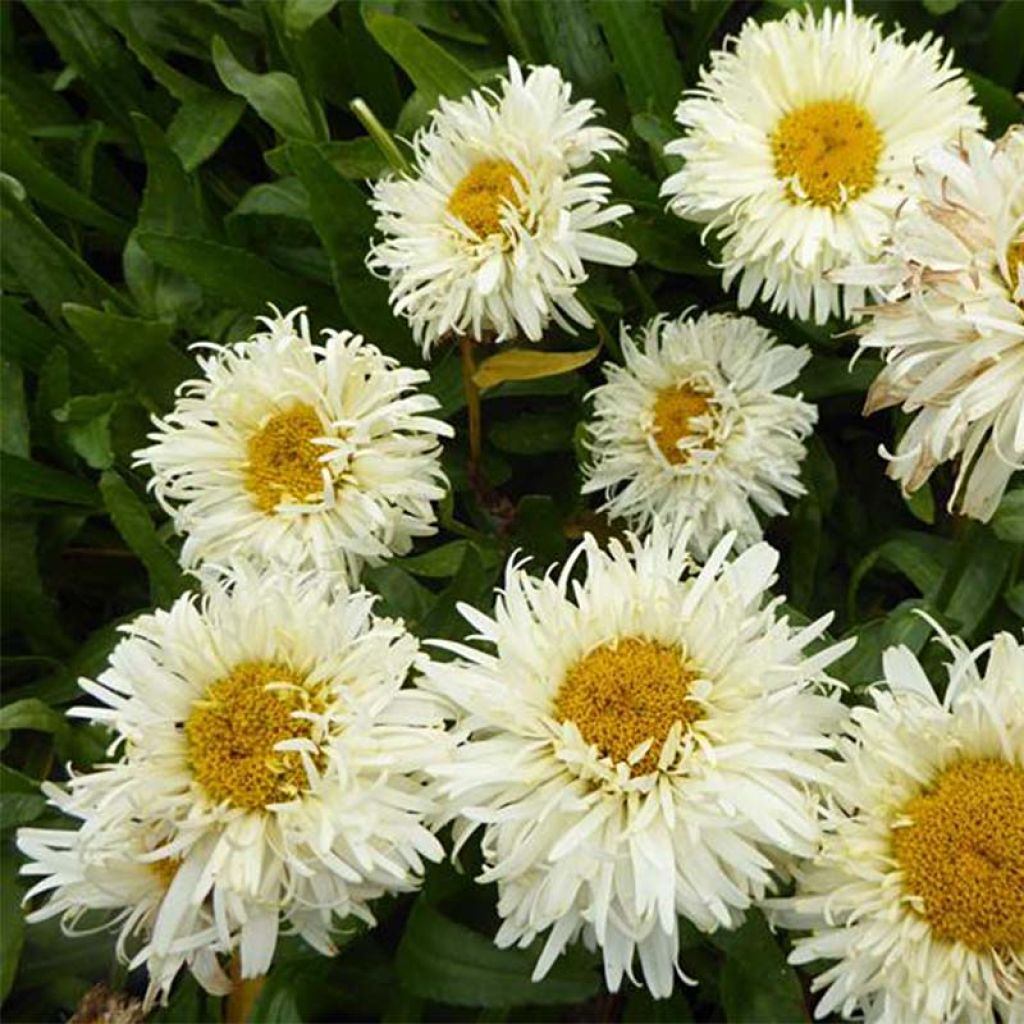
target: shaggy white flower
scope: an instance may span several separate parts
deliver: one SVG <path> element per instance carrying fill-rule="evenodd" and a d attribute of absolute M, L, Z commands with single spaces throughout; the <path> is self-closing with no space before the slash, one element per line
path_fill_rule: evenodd
<path fill-rule="evenodd" d="M 389 280 L 394 313 L 407 318 L 426 353 L 449 332 L 479 340 L 486 334 L 501 342 L 522 334 L 536 342 L 550 319 L 571 332 L 574 324 L 590 327 L 594 321 L 574 293 L 587 278 L 584 261 L 629 267 L 637 256 L 627 244 L 602 236 L 597 230 L 632 212 L 628 204 L 607 205 L 610 191 L 608 176 L 585 168 L 595 159 L 623 150 L 626 141 L 613 131 L 590 124 L 596 112 L 592 100 L 571 101 L 571 87 L 553 66 L 532 68 L 526 76 L 512 57 L 498 92 L 481 89 L 456 102 L 442 99 L 429 125 L 413 138 L 415 170 L 409 175 L 383 177 L 374 184 L 372 205 L 378 213 L 377 228 L 385 235 L 368 256 L 369 267 Z"/>
<path fill-rule="evenodd" d="M 848 271 L 848 276 L 887 287 L 885 303 L 869 308 L 860 344 L 883 353 L 887 363 L 869 391 L 865 413 L 896 405 L 915 415 L 889 462 L 888 474 L 907 491 L 917 490 L 940 463 L 959 458 L 959 472 L 949 507 L 986 521 L 994 512 L 1013 472 L 1024 467 L 1024 130 L 1016 126 L 997 144 L 977 135 L 964 138 L 959 145 L 934 150 L 918 163 L 918 198 L 907 204 L 895 222 L 888 264 Z"/>
<path fill-rule="evenodd" d="M 29 829 L 20 833 L 20 847 L 35 860 L 26 871 L 46 876 L 30 894 L 55 890 L 37 917 L 60 913 L 73 924 L 87 908 L 110 908 L 124 951 L 137 931 L 145 937 L 133 960 L 151 969 L 148 1003 L 167 990 L 183 961 L 214 992 L 225 985 L 215 954 L 237 951 L 242 978 L 258 976 L 269 968 L 282 922 L 325 955 L 333 953 L 332 926 L 348 916 L 374 921 L 367 902 L 383 894 L 416 887 L 426 859 L 439 860 L 443 850 L 423 821 L 437 810 L 419 771 L 448 748 L 438 700 L 403 684 L 418 655 L 417 641 L 399 623 L 372 616 L 370 595 L 335 589 L 326 574 L 263 574 L 237 565 L 229 579 L 212 585 L 200 602 L 185 595 L 169 609 L 136 618 L 98 681 L 82 680 L 82 687 L 102 704 L 72 712 L 113 728 L 122 759 L 70 780 L 67 791 L 50 789 L 55 803 L 83 820 L 77 832 Z"/>
<path fill-rule="evenodd" d="M 693 321 L 684 315 L 674 321 L 658 316 L 644 328 L 638 345 L 623 328 L 621 342 L 626 366 L 605 365 L 607 383 L 594 390 L 595 417 L 590 426 L 592 463 L 585 468 L 584 494 L 603 490 L 609 498 L 601 508 L 639 531 L 647 530 L 655 517 L 679 516 L 694 523 L 690 546 L 702 558 L 727 531 L 736 530 L 742 547 L 761 539 L 762 531 L 754 506 L 771 516 L 786 514 L 782 496 L 804 494 L 798 471 L 805 452 L 804 440 L 817 420 L 816 408 L 798 398 L 779 394 L 778 389 L 793 381 L 810 356 L 809 350 L 776 344 L 771 334 L 751 318 L 708 313 Z"/>
<path fill-rule="evenodd" d="M 670 196 L 670 208 L 682 217 L 702 222 L 723 241 L 724 286 L 740 277 L 739 306 L 747 306 L 760 294 L 776 310 L 819 322 L 864 303 L 864 287 L 849 284 L 843 290 L 826 276 L 834 269 L 878 257 L 892 217 L 913 179 L 913 160 L 930 146 L 951 141 L 961 130 L 984 127 L 968 83 L 943 55 L 941 41 L 928 38 L 903 44 L 901 30 L 885 37 L 877 21 L 827 9 L 821 14 L 791 12 L 773 23 L 748 20 L 727 49 L 712 54 L 710 67 L 702 70 L 700 87 L 684 96 L 675 114 L 686 133 L 665 150 L 684 159 L 684 166 L 663 183 L 662 194 Z"/>
<path fill-rule="evenodd" d="M 950 653 L 948 689 L 940 703 L 916 658 L 904 647 L 889 648 L 883 659 L 886 687 L 874 690 L 875 708 L 858 707 L 840 747 L 841 757 L 830 774 L 822 816 L 826 834 L 821 850 L 799 874 L 796 896 L 775 902 L 778 922 L 812 934 L 796 941 L 792 962 L 835 961 L 815 979 L 814 989 L 826 989 L 815 1012 L 821 1018 L 836 1010 L 880 1024 L 982 1024 L 1000 1019 L 1006 1024 L 1024 1021 L 1024 648 L 1011 634 L 1003 633 L 973 651 L 950 637 L 942 637 Z M 985 673 L 978 667 L 987 653 Z"/>
<path fill-rule="evenodd" d="M 681 913 L 703 931 L 737 926 L 747 908 L 771 886 L 773 866 L 814 851 L 818 836 L 810 788 L 823 773 L 829 732 L 844 714 L 835 694 L 823 690 L 824 668 L 848 648 L 837 644 L 808 657 L 804 648 L 824 634 L 828 616 L 802 629 L 793 629 L 765 593 L 773 578 L 778 553 L 761 543 L 726 564 L 732 539 L 725 538 L 702 569 L 689 557 L 686 532 L 671 533 L 659 521 L 645 540 L 613 541 L 605 552 L 588 535 L 560 572 L 538 578 L 510 562 L 493 617 L 464 605 L 462 611 L 486 647 L 444 643 L 458 659 L 429 666 L 424 682 L 461 709 L 460 746 L 452 760 L 433 769 L 459 818 L 454 831 L 458 844 L 481 825 L 485 869 L 479 881 L 499 883 L 500 946 L 525 945 L 549 932 L 533 976 L 541 978 L 570 941 L 579 938 L 603 951 L 607 985 L 615 991 L 638 959 L 646 984 L 656 997 L 668 997 L 674 983 Z M 582 562 L 586 579 L 572 580 Z"/>
<path fill-rule="evenodd" d="M 322 344 L 310 341 L 308 323 L 301 309 L 261 320 L 266 330 L 241 343 L 211 347 L 213 354 L 199 360 L 204 377 L 184 384 L 173 411 L 155 422 L 154 444 L 134 454 L 155 473 L 150 485 L 185 539 L 181 558 L 188 568 L 203 562 L 223 564 L 238 556 L 279 568 L 335 570 L 355 578 L 364 562 L 374 563 L 409 550 L 413 539 L 436 532 L 433 502 L 444 496 L 446 481 L 440 466 L 439 438 L 453 434 L 449 425 L 427 414 L 438 408 L 437 400 L 415 389 L 430 378 L 426 371 L 406 368 L 350 332 L 325 331 Z"/>

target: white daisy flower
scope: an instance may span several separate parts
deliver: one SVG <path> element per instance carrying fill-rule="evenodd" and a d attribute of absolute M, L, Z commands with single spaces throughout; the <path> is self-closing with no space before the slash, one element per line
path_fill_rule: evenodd
<path fill-rule="evenodd" d="M 584 494 L 602 490 L 608 497 L 601 510 L 626 519 L 634 530 L 646 531 L 655 517 L 679 516 L 694 523 L 690 547 L 702 558 L 726 532 L 735 530 L 742 547 L 759 540 L 763 532 L 754 507 L 770 515 L 785 515 L 783 496 L 805 493 L 798 476 L 807 438 L 818 416 L 815 406 L 777 391 L 794 380 L 811 355 L 808 349 L 776 344 L 772 335 L 751 318 L 707 313 L 695 320 L 684 315 L 674 320 L 656 316 L 643 330 L 638 345 L 623 327 L 621 340 L 625 366 L 605 365 L 606 383 L 593 391 L 595 416 L 589 427 L 592 463 L 585 468 Z"/>
<path fill-rule="evenodd" d="M 905 647 L 890 648 L 883 657 L 886 687 L 873 690 L 875 707 L 856 707 L 828 783 L 822 813 L 826 833 L 820 852 L 799 872 L 796 896 L 772 902 L 778 922 L 812 934 L 796 940 L 792 962 L 835 961 L 816 977 L 813 988 L 826 990 L 815 1010 L 819 1018 L 836 1011 L 880 1024 L 976 1024 L 1024 1021 L 1024 646 L 1004 632 L 973 651 L 957 640 L 942 637 L 951 655 L 945 699 L 938 700 L 916 657 Z"/>
<path fill-rule="evenodd" d="M 410 175 L 384 177 L 373 184 L 372 206 L 378 213 L 377 227 L 386 237 L 372 247 L 367 264 L 390 281 L 393 312 L 406 318 L 426 353 L 448 333 L 505 341 L 521 334 L 536 342 L 551 319 L 570 332 L 574 324 L 591 327 L 593 320 L 574 293 L 587 278 L 584 261 L 629 267 L 637 256 L 629 246 L 599 234 L 598 229 L 632 212 L 628 204 L 607 205 L 610 191 L 608 176 L 585 168 L 595 159 L 623 150 L 626 141 L 615 132 L 589 123 L 597 112 L 591 100 L 571 101 L 571 87 L 553 66 L 535 67 L 526 75 L 511 57 L 499 91 L 479 90 L 456 102 L 442 99 L 428 126 L 413 139 L 415 169 Z"/>
<path fill-rule="evenodd" d="M 992 516 L 1013 472 L 1024 467 L 1024 129 L 1017 126 L 996 144 L 978 135 L 967 136 L 957 145 L 933 150 L 918 162 L 918 197 L 907 204 L 895 221 L 889 261 L 883 266 L 848 270 L 848 277 L 886 286 L 885 302 L 864 311 L 870 317 L 862 329 L 861 345 L 884 353 L 886 364 L 869 391 L 865 413 L 896 405 L 915 415 L 889 462 L 888 475 L 909 492 L 921 486 L 940 463 L 958 458 L 960 467 L 949 507 L 984 521 Z"/>
<path fill-rule="evenodd" d="M 325 331 L 322 344 L 310 341 L 308 322 L 301 308 L 261 320 L 266 330 L 239 344 L 209 347 L 213 355 L 199 359 L 204 378 L 183 384 L 173 411 L 155 422 L 154 444 L 135 453 L 138 462 L 153 469 L 151 487 L 185 539 L 181 558 L 188 568 L 203 562 L 223 564 L 238 556 L 279 568 L 337 570 L 355 578 L 364 562 L 374 563 L 409 550 L 413 539 L 436 532 L 433 502 L 443 498 L 447 484 L 440 465 L 439 437 L 453 436 L 451 426 L 427 414 L 439 407 L 434 397 L 415 391 L 430 374 L 402 366 L 350 331 Z"/>
<path fill-rule="evenodd" d="M 912 182 L 914 158 L 932 145 L 949 142 L 963 129 L 983 128 L 983 117 L 972 104 L 973 92 L 938 40 L 927 37 L 906 45 L 899 30 L 886 37 L 877 21 L 827 9 L 820 16 L 792 11 L 780 20 L 762 23 L 749 19 L 727 49 L 712 54 L 710 68 L 702 69 L 700 86 L 683 97 L 675 116 L 686 132 L 665 150 L 684 159 L 684 166 L 661 187 L 677 215 L 704 223 L 723 241 L 724 287 L 741 277 L 738 302 L 744 308 L 760 294 L 772 309 L 819 322 L 863 304 L 864 289 L 854 284 L 842 289 L 825 276 L 832 270 L 878 257 L 892 216 Z"/>
<path fill-rule="evenodd" d="M 656 522 L 646 540 L 613 541 L 605 552 L 587 535 L 561 571 L 538 578 L 511 561 L 492 617 L 465 605 L 462 610 L 485 647 L 445 643 L 457 660 L 430 664 L 423 683 L 448 699 L 463 716 L 456 729 L 462 742 L 451 761 L 432 769 L 457 814 L 456 843 L 481 826 L 485 869 L 479 880 L 498 883 L 499 946 L 526 945 L 548 931 L 533 977 L 542 978 L 569 942 L 577 938 L 603 951 L 607 984 L 614 992 L 638 956 L 645 983 L 657 998 L 671 993 L 679 940 L 677 914 L 706 931 L 733 927 L 773 883 L 773 868 L 787 858 L 811 854 L 818 838 L 810 789 L 824 771 L 827 737 L 844 712 L 834 693 L 823 690 L 824 669 L 848 647 L 836 644 L 808 657 L 804 648 L 822 636 L 829 617 L 797 630 L 778 614 L 778 601 L 765 598 L 779 556 L 763 543 L 726 564 L 731 538 L 720 543 L 703 569 L 694 564 L 681 535 Z M 586 578 L 572 578 L 582 562 Z"/>
<path fill-rule="evenodd" d="M 98 681 L 82 680 L 82 687 L 102 704 L 72 712 L 113 728 L 121 760 L 70 780 L 67 795 L 57 791 L 53 801 L 83 820 L 77 832 L 23 829 L 19 845 L 34 859 L 27 872 L 46 876 L 32 892 L 55 891 L 37 917 L 57 912 L 74 922 L 85 907 L 111 907 L 122 930 L 122 949 L 138 928 L 147 935 L 134 960 L 151 966 L 150 1002 L 166 991 L 183 960 L 215 992 L 224 986 L 214 955 L 236 951 L 242 978 L 267 972 L 282 923 L 327 956 L 334 952 L 331 927 L 348 916 L 374 922 L 367 902 L 383 894 L 415 889 L 426 860 L 440 860 L 443 850 L 424 822 L 438 810 L 419 772 L 449 747 L 438 700 L 402 685 L 419 656 L 417 642 L 400 623 L 371 615 L 372 596 L 335 589 L 328 574 L 260 574 L 237 564 L 230 578 L 210 586 L 200 603 L 186 595 L 170 608 L 136 618 Z"/>

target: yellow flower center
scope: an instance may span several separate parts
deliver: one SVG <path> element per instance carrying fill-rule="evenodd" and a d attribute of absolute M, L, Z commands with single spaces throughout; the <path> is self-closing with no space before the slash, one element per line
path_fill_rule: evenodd
<path fill-rule="evenodd" d="M 785 182 L 797 178 L 808 202 L 816 206 L 836 206 L 842 203 L 845 188 L 845 198 L 852 199 L 874 186 L 883 139 L 868 112 L 852 101 L 815 101 L 788 113 L 777 124 L 770 139 L 776 176 Z"/>
<path fill-rule="evenodd" d="M 907 803 L 900 814 L 913 823 L 891 829 L 892 847 L 903 873 L 905 891 L 923 901 L 923 914 L 935 934 L 943 940 L 960 942 L 976 951 L 1024 949 L 1024 770 L 1002 760 L 963 759 L 942 771 L 931 785 Z"/>
<path fill-rule="evenodd" d="M 245 484 L 257 506 L 263 513 L 272 514 L 280 503 L 302 503 L 319 500 L 323 492 L 322 464 L 319 460 L 325 452 L 324 446 L 312 443 L 314 438 L 324 436 L 324 426 L 314 409 L 306 403 L 299 403 L 286 410 L 275 414 L 248 440 Z"/>
<path fill-rule="evenodd" d="M 677 447 L 679 441 L 696 434 L 690 421 L 709 412 L 711 406 L 707 395 L 687 386 L 665 389 L 658 394 L 654 409 L 654 435 L 656 443 L 667 460 L 674 465 L 689 461 L 690 453 Z"/>
<path fill-rule="evenodd" d="M 460 219 L 481 238 L 501 232 L 500 216 L 504 202 L 516 202 L 515 180 L 522 182 L 522 177 L 513 164 L 504 160 L 487 159 L 476 163 L 458 184 L 449 199 L 447 206 L 448 211 Z"/>
<path fill-rule="evenodd" d="M 314 723 L 307 718 L 296 717 L 296 712 L 322 713 L 325 702 L 305 685 L 304 679 L 285 665 L 263 661 L 249 661 L 238 664 L 228 676 L 211 684 L 204 697 L 196 702 L 185 726 L 189 761 L 194 776 L 212 800 L 252 810 L 291 799 L 308 788 L 308 779 L 299 752 L 274 750 L 281 741 L 311 737 Z M 314 763 L 321 767 L 323 758 L 314 757 Z"/>
<path fill-rule="evenodd" d="M 149 869 L 158 880 L 163 889 L 168 889 L 173 881 L 181 864 L 181 859 L 176 857 L 167 857 L 148 864 Z"/>
<path fill-rule="evenodd" d="M 689 688 L 696 674 L 677 647 L 664 646 L 648 639 L 629 637 L 598 647 L 573 665 L 567 672 L 555 698 L 554 711 L 556 719 L 574 723 L 587 743 L 595 746 L 615 762 L 625 761 L 632 750 L 648 739 L 653 739 L 652 746 L 632 771 L 635 776 L 655 770 L 663 744 L 674 724 L 681 721 L 685 727 L 701 716 L 700 706 L 688 698 Z"/>

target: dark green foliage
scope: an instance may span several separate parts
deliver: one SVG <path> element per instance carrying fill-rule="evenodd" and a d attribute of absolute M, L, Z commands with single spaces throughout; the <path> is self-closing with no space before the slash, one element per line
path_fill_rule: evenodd
<path fill-rule="evenodd" d="M 590 0 L 528 3 L 511 0 L 174 0 L 29 0 L 1 5 L 2 417 L 4 694 L 0 712 L 0 989 L 6 1020 L 63 1020 L 97 980 L 138 992 L 141 979 L 126 976 L 105 933 L 78 942 L 62 937 L 57 923 L 23 927 L 13 830 L 34 822 L 59 823 L 38 785 L 104 759 L 105 734 L 62 713 L 80 699 L 76 678 L 101 672 L 121 623 L 186 591 L 175 538 L 132 463 L 153 414 L 167 413 L 176 387 L 196 372 L 190 343 L 244 338 L 267 304 L 308 307 L 314 326 L 357 329 L 403 362 L 423 362 L 406 326 L 391 316 L 385 287 L 363 264 L 374 221 L 363 179 L 383 173 L 388 162 L 350 106 L 361 98 L 385 127 L 409 138 L 436 100 L 493 80 L 510 52 L 527 61 L 555 63 L 631 145 L 607 166 L 616 192 L 638 211 L 620 230 L 642 259 L 630 274 L 598 270 L 582 294 L 600 320 L 593 336 L 570 338 L 553 329 L 543 345 L 555 351 L 607 347 L 593 363 L 558 377 L 504 383 L 485 392 L 483 482 L 466 474 L 465 405 L 457 356 L 437 353 L 429 386 L 458 432 L 444 455 L 453 488 L 441 508 L 442 531 L 410 556 L 366 573 L 384 613 L 402 617 L 420 637 L 461 637 L 460 601 L 486 605 L 505 557 L 520 547 L 540 572 L 597 521 L 578 487 L 585 399 L 605 358 L 615 358 L 618 324 L 690 307 L 733 309 L 695 229 L 666 213 L 657 186 L 675 164 L 660 149 L 674 134 L 672 107 L 712 50 L 748 16 L 776 17 L 789 3 Z M 813 349 L 798 389 L 820 406 L 820 424 L 803 471 L 808 494 L 767 532 L 782 554 L 780 584 L 795 618 L 836 612 L 831 634 L 860 641 L 835 671 L 856 689 L 878 679 L 882 648 L 901 641 L 936 662 L 921 609 L 974 644 L 1024 618 L 1024 490 L 1018 480 L 988 527 L 955 520 L 944 510 L 953 481 L 945 469 L 909 503 L 886 478 L 878 451 L 901 427 L 888 413 L 862 419 L 863 394 L 879 367 L 867 357 L 849 369 L 854 343 L 837 324 L 809 329 L 755 310 L 783 339 Z M 683 936 L 683 967 L 702 983 L 658 1004 L 641 991 L 604 994 L 597 957 L 574 948 L 539 985 L 528 980 L 538 950 L 497 950 L 495 892 L 472 882 L 472 843 L 465 874 L 434 868 L 423 893 L 385 903 L 377 929 L 338 936 L 339 958 L 327 961 L 293 939 L 283 941 L 253 1020 L 803 1021 L 806 978 L 787 966 L 785 945 L 756 913 L 734 934 Z M 938 30 L 967 69 L 994 132 L 1019 119 L 1024 3 L 893 2 L 862 5 L 915 37 Z M 219 1021 L 223 1007 L 184 976 L 154 1021 Z"/>

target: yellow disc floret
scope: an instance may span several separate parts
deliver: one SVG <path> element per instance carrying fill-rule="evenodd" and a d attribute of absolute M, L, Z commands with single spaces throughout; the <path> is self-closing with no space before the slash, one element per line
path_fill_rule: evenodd
<path fill-rule="evenodd" d="M 712 409 L 707 395 L 687 386 L 662 390 L 657 396 L 654 408 L 654 438 L 663 455 L 671 464 L 679 464 L 687 461 L 691 455 L 677 446 L 679 441 L 696 433 L 692 421 L 708 413 Z"/>
<path fill-rule="evenodd" d="M 1024 769 L 998 759 L 963 759 L 949 766 L 924 790 L 902 808 L 900 816 L 911 824 L 896 823 L 891 832 L 893 849 L 903 874 L 905 892 L 922 901 L 922 912 L 934 932 L 941 939 L 960 942 L 976 951 L 1024 951 Z"/>
<path fill-rule="evenodd" d="M 675 722 L 682 722 L 685 727 L 701 716 L 700 706 L 688 698 L 689 688 L 696 675 L 679 648 L 660 644 L 648 639 L 629 637 L 596 648 L 576 663 L 567 671 L 555 698 L 554 711 L 557 720 L 573 722 L 585 740 L 616 762 L 625 761 L 632 750 L 648 739 L 654 741 L 642 760 L 632 768 L 634 774 L 643 774 L 655 770 L 665 740 Z"/>
<path fill-rule="evenodd" d="M 1007 251 L 1007 274 L 1011 295 L 1016 292 L 1024 264 L 1024 238 L 1011 243 Z"/>
<path fill-rule="evenodd" d="M 296 716 L 303 712 L 317 714 L 323 711 L 323 700 L 305 685 L 304 679 L 285 665 L 261 661 L 249 661 L 238 664 L 228 675 L 209 686 L 203 698 L 197 701 L 185 725 L 189 762 L 194 777 L 212 799 L 254 811 L 269 804 L 289 800 L 308 788 L 308 778 L 299 752 L 274 750 L 284 740 L 312 738 L 314 725 L 309 718 Z"/>
<path fill-rule="evenodd" d="M 248 441 L 245 484 L 257 506 L 265 513 L 272 514 L 280 503 L 303 503 L 320 499 L 323 493 L 322 459 L 325 447 L 313 443 L 313 438 L 325 436 L 325 429 L 315 410 L 305 403 L 299 403 L 273 415 Z"/>
<path fill-rule="evenodd" d="M 169 888 L 174 879 L 181 864 L 181 859 L 176 857 L 168 857 L 152 862 L 148 862 L 147 866 L 157 879 L 164 890 Z"/>
<path fill-rule="evenodd" d="M 488 159 L 476 163 L 458 184 L 448 200 L 447 210 L 461 220 L 481 238 L 501 232 L 501 215 L 503 204 L 516 201 L 515 181 L 522 182 L 522 177 L 513 164 L 503 160 Z"/>
<path fill-rule="evenodd" d="M 770 140 L 776 175 L 783 181 L 798 179 L 802 195 L 794 190 L 789 191 L 792 199 L 803 199 L 815 206 L 838 206 L 873 187 L 884 140 L 867 111 L 855 103 L 843 100 L 815 101 L 788 113 L 777 123 Z"/>

